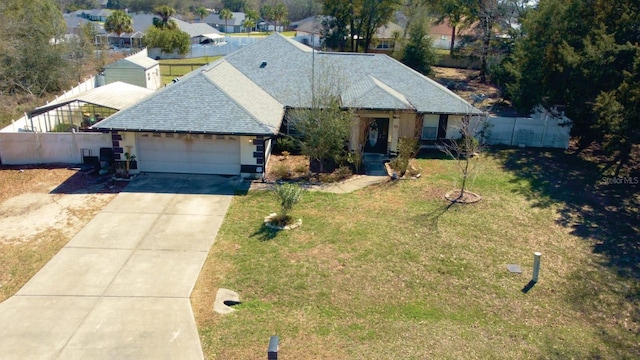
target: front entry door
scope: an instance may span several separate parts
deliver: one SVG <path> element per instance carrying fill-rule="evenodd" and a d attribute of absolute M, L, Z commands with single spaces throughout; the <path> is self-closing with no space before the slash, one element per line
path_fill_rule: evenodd
<path fill-rule="evenodd" d="M 389 123 L 389 118 L 375 118 L 371 123 L 369 127 L 367 136 L 364 148 L 364 152 L 371 153 L 376 153 L 387 154 L 387 146 Z"/>

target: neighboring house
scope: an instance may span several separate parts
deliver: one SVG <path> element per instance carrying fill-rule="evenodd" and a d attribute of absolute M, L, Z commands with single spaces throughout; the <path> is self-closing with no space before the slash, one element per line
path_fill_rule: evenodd
<path fill-rule="evenodd" d="M 291 23 L 290 28 L 295 31 L 294 39 L 299 42 L 304 43 L 302 44 L 316 48 L 322 47 L 322 37 L 323 29 L 322 22 L 326 17 L 321 15 L 316 15 Z"/>
<path fill-rule="evenodd" d="M 329 84 L 335 84 L 343 106 L 354 109 L 353 129 L 349 146 L 352 150 L 361 146 L 365 152 L 392 156 L 397 153 L 398 139 L 402 137 L 420 137 L 424 145 L 446 138 L 459 137 L 456 125 L 464 116 L 483 116 L 482 112 L 441 85 L 384 54 L 367 54 L 315 52 L 310 48 L 276 33 L 189 74 L 177 82 L 159 90 L 140 102 L 96 124 L 93 129 L 112 133 L 113 153 L 122 155 L 125 151 L 136 156 L 139 171 L 241 175 L 247 177 L 261 177 L 268 162 L 274 138 L 280 131 L 286 111 L 298 108 L 311 108 L 313 101 L 312 97 Z M 364 143 L 359 135 L 362 129 L 369 131 Z"/>
<path fill-rule="evenodd" d="M 219 13 L 212 13 L 202 20 L 202 22 L 208 24 L 212 27 L 222 32 L 227 33 L 236 33 L 247 32 L 243 25 L 245 18 L 245 14 L 242 12 L 232 12 L 233 16 L 231 19 L 227 20 L 225 25 L 225 20 L 221 19 Z"/>
<path fill-rule="evenodd" d="M 257 24 L 256 27 L 258 31 L 267 32 L 271 32 L 276 31 L 276 28 L 274 24 L 270 22 L 264 20 L 260 20 Z M 284 25 L 280 24 L 278 24 L 277 28 L 277 32 L 281 32 L 284 31 Z"/>
<path fill-rule="evenodd" d="M 395 41 L 397 37 L 402 37 L 404 30 L 401 26 L 390 22 L 382 26 L 377 29 L 374 39 L 370 45 L 370 49 L 373 52 L 390 53 L 394 51 L 395 45 Z"/>
<path fill-rule="evenodd" d="M 317 15 L 300 20 L 292 23 L 290 28 L 296 32 L 294 39 L 306 45 L 318 48 L 322 46 L 323 42 L 323 27 L 322 22 L 328 17 L 321 15 Z M 402 36 L 404 29 L 399 25 L 390 22 L 378 28 L 370 47 L 370 52 L 383 53 L 391 53 L 395 46 L 396 32 Z"/>
<path fill-rule="evenodd" d="M 211 43 L 215 44 L 224 42 L 224 36 L 216 29 L 209 25 L 205 23 L 188 23 L 184 21 L 178 19 L 172 18 L 178 25 L 179 29 L 189 34 L 190 39 L 192 44 L 196 44 Z"/>
<path fill-rule="evenodd" d="M 434 48 L 445 49 L 451 49 L 451 42 L 453 35 L 453 28 L 446 18 L 443 22 L 439 23 L 437 22 L 433 23 L 429 31 L 429 35 L 432 40 L 432 44 Z M 456 28 L 454 43 L 454 47 L 458 46 L 463 36 L 468 35 L 471 33 L 468 29 L 464 29 Z"/>
<path fill-rule="evenodd" d="M 158 61 L 148 57 L 147 48 L 116 62 L 105 66 L 104 71 L 105 83 L 108 84 L 120 81 L 131 84 L 150 89 L 155 90 L 161 87 L 160 65 Z"/>
<path fill-rule="evenodd" d="M 144 34 L 153 23 L 153 18 L 158 16 L 153 14 L 143 13 L 144 14 L 132 13 L 128 14 L 132 17 L 134 33 L 124 33 L 119 35 L 114 33 L 107 33 L 104 29 L 103 24 L 96 20 L 108 15 L 105 11 L 111 10 L 80 10 L 64 15 L 68 34 L 78 34 L 81 25 L 91 22 L 95 24 L 97 33 L 95 39 L 96 45 L 105 45 L 114 47 L 140 49 L 144 47 L 143 40 Z M 192 44 L 211 43 L 224 43 L 224 38 L 218 30 L 205 23 L 189 23 L 174 17 L 170 18 L 177 23 L 179 28 L 190 36 Z"/>

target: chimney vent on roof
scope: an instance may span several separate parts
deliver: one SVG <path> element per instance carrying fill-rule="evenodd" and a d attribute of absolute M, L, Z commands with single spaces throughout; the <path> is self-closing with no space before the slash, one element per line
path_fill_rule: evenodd
<path fill-rule="evenodd" d="M 267 66 L 267 62 L 266 61 L 262 61 L 260 65 L 260 68 L 265 68 Z"/>

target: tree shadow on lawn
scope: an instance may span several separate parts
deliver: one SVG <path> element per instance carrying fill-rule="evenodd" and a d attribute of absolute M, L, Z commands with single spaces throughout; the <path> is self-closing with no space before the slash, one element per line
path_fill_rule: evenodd
<path fill-rule="evenodd" d="M 256 237 L 261 241 L 268 241 L 272 240 L 277 237 L 278 233 L 282 231 L 281 229 L 276 229 L 268 227 L 265 223 L 262 223 L 258 230 L 256 230 L 252 235 L 251 233 L 250 237 Z"/>
<path fill-rule="evenodd" d="M 527 185 L 516 191 L 524 195 L 538 207 L 548 207 L 559 203 L 561 207 L 556 222 L 570 229 L 572 234 L 593 242 L 593 253 L 604 254 L 608 260 L 604 265 L 614 268 L 620 276 L 640 279 L 640 196 L 638 196 L 640 189 L 638 169 L 633 169 L 626 181 L 632 183 L 624 183 L 625 179 L 606 177 L 601 171 L 597 163 L 585 159 L 572 150 L 546 149 L 512 149 L 510 150 L 491 150 L 490 154 L 501 161 L 503 167 L 517 177 L 512 183 L 522 184 L 525 179 Z"/>

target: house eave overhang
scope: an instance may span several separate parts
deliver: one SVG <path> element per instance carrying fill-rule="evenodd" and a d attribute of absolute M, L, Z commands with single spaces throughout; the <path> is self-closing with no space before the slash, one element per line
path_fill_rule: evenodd
<path fill-rule="evenodd" d="M 145 129 L 117 128 L 113 128 L 91 127 L 91 129 L 102 132 L 115 132 L 113 131 L 122 132 L 149 133 L 160 133 L 183 134 L 199 134 L 214 135 L 237 136 L 275 136 L 277 133 L 269 132 L 262 133 L 252 132 L 224 132 L 200 131 L 196 130 L 192 131 L 188 130 L 167 130 Z"/>

